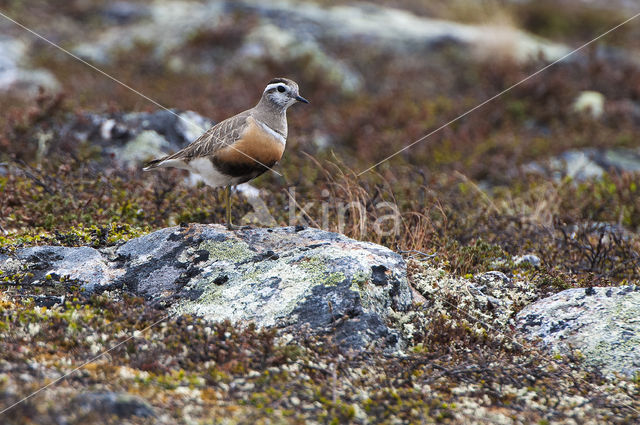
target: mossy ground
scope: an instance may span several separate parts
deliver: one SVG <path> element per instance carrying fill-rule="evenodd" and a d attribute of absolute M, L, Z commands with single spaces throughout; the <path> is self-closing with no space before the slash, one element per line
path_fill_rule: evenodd
<path fill-rule="evenodd" d="M 596 371 L 581 366 L 578 358 L 550 356 L 531 346 L 515 344 L 493 332 L 479 333 L 470 320 L 453 307 L 446 318 L 443 312 L 427 312 L 429 327 L 415 333 L 423 335 L 407 356 L 395 357 L 372 353 L 348 356 L 339 352 L 330 339 L 314 338 L 301 334 L 279 339 L 274 331 L 258 330 L 252 327 L 240 330 L 228 323 L 212 324 L 191 316 L 165 318 L 167 313 L 147 308 L 142 300 L 128 297 L 115 301 L 108 295 L 89 297 L 71 293 L 66 304 L 50 309 L 36 306 L 32 300 L 2 301 L 3 367 L 0 382 L 7 403 L 18 400 L 66 371 L 124 340 L 123 344 L 41 394 L 17 406 L 6 414 L 4 423 L 22 423 L 27 418 L 34 423 L 55 423 L 62 417 L 78 425 L 93 417 L 69 410 L 74 396 L 85 391 L 106 390 L 128 392 L 142 397 L 155 407 L 159 417 L 146 420 L 139 418 L 131 423 L 212 423 L 213 418 L 225 423 L 306 423 L 311 420 L 320 423 L 375 422 L 394 423 L 449 422 L 462 423 L 512 417 L 528 423 L 568 420 L 573 417 L 617 423 L 633 422 L 639 388 L 632 383 L 608 382 Z M 158 321 L 163 321 L 148 331 L 131 333 L 132 329 L 143 329 Z M 102 418 L 109 423 L 121 423 L 119 418 Z"/>
<path fill-rule="evenodd" d="M 125 53 L 103 69 L 167 106 L 194 110 L 216 120 L 248 107 L 253 100 L 236 93 L 258 93 L 273 75 L 286 75 L 300 82 L 302 94 L 314 104 L 289 111 L 289 145 L 277 172 L 261 176 L 254 184 L 266 191 L 265 202 L 278 224 L 289 225 L 289 187 L 295 187 L 298 200 L 318 223 L 327 210 L 329 228 L 412 255 L 435 254 L 430 262 L 459 277 L 496 269 L 529 281 L 539 296 L 578 286 L 620 285 L 639 278 L 640 175 L 610 174 L 601 179 L 579 182 L 523 173 L 520 166 L 577 147 L 636 147 L 640 123 L 632 111 L 640 96 L 640 70 L 629 63 L 596 52 L 611 47 L 635 50 L 636 29 L 629 29 L 601 42 L 583 60 L 554 67 L 372 171 L 357 177 L 360 171 L 542 67 L 544 63 L 517 64 L 505 59 L 473 62 L 457 50 L 445 48 L 403 60 L 348 44 L 325 46 L 332 54 L 345 60 L 362 74 L 365 85 L 358 93 L 346 94 L 301 60 L 282 63 L 264 62 L 249 71 L 218 68 L 215 75 L 175 72 L 140 45 L 135 54 Z M 212 324 L 193 317 L 171 317 L 5 414 L 8 423 L 83 423 L 92 419 L 70 409 L 68 401 L 85 390 L 105 389 L 142 395 L 160 415 L 147 423 L 392 423 L 446 423 L 495 422 L 547 423 L 568 421 L 622 423 L 638 422 L 639 382 L 622 378 L 612 381 L 584 365 L 578 356 L 555 357 L 475 321 L 454 307 L 460 301 L 448 293 L 444 310 L 415 305 L 414 342 L 405 358 L 377 354 L 342 355 L 330 340 L 301 335 L 280 339 L 271 331 L 237 328 L 228 323 Z M 69 114 L 86 111 L 137 111 L 154 109 L 134 94 L 45 45 L 35 45 L 33 64 L 50 69 L 62 83 L 64 95 L 29 99 L 7 95 L 0 99 L 0 254 L 25 246 L 45 244 L 106 247 L 160 228 L 184 222 L 221 222 L 225 218 L 221 192 L 183 184 L 183 173 L 174 169 L 152 174 L 138 170 L 96 169 L 91 162 L 101 154 L 89 144 L 70 144 L 63 136 L 49 142 L 53 149 L 43 158 L 38 149 L 41 133 L 63 126 Z M 90 297 L 76 290 L 72 282 L 53 281 L 38 289 L 22 287 L 15 284 L 0 286 L 0 407 L 10 404 L 165 316 L 138 300 L 116 292 Z M 588 25 L 576 21 L 575 7 L 544 1 L 505 9 L 518 25 L 564 42 L 585 41 L 601 28 L 618 24 L 619 13 L 582 10 Z M 40 0 L 26 7 L 13 1 L 7 11 L 36 28 L 48 29 L 38 16 L 64 17 L 68 30 L 100 28 L 98 2 L 67 2 L 60 9 Z M 601 120 L 574 113 L 570 105 L 581 90 L 598 90 L 606 96 L 608 108 Z M 196 34 L 188 47 L 192 55 L 207 54 L 212 39 L 233 49 L 246 32 Z M 374 222 L 389 211 L 375 207 L 381 202 L 396 203 L 403 218 L 399 234 L 385 237 L 374 231 Z M 469 21 L 478 20 L 439 3 L 404 1 L 402 6 L 420 13 Z M 531 253 L 540 256 L 542 267 L 515 266 L 511 257 Z M 364 204 L 365 227 L 357 210 L 349 210 L 342 225 L 336 215 L 350 201 Z M 66 295 L 65 305 L 45 309 L 39 296 Z M 252 208 L 234 195 L 233 210 L 236 223 Z M 248 15 L 229 18 L 242 20 L 247 31 L 256 23 Z M 425 266 L 411 262 L 410 276 L 419 276 Z M 332 141 L 330 150 L 315 143 L 324 136 Z M 119 418 L 98 419 L 121 424 Z"/>

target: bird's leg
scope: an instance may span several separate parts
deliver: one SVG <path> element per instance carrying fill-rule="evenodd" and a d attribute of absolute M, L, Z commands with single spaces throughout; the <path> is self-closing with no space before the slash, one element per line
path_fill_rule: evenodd
<path fill-rule="evenodd" d="M 231 193 L 231 185 L 227 185 L 224 192 L 225 193 L 226 211 L 226 225 L 228 230 L 234 230 L 251 228 L 251 226 L 240 226 L 232 224 L 231 219 L 231 205 L 230 201 Z"/>
<path fill-rule="evenodd" d="M 230 194 L 230 185 L 227 185 L 224 190 L 226 207 L 226 221 L 227 229 L 232 231 L 233 227 L 233 226 L 231 222 L 231 215 Z"/>

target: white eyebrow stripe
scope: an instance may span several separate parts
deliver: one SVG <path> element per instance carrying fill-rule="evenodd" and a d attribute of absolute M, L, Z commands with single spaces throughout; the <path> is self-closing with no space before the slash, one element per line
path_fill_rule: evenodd
<path fill-rule="evenodd" d="M 267 85 L 267 86 L 264 91 L 265 92 L 273 88 L 274 89 L 280 86 L 282 86 L 289 87 L 285 85 L 287 84 L 281 83 L 275 83 Z"/>

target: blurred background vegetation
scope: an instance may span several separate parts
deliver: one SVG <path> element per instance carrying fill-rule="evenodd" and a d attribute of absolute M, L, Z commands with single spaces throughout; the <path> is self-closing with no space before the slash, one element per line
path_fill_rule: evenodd
<path fill-rule="evenodd" d="M 358 200 L 368 207 L 366 232 L 360 232 L 360 216 L 348 215 L 345 234 L 400 249 L 436 253 L 443 265 L 460 274 L 482 271 L 492 259 L 469 260 L 461 249 L 489 243 L 496 258 L 531 253 L 542 257 L 545 271 L 569 285 L 616 282 L 638 277 L 637 249 L 640 206 L 637 195 L 638 133 L 640 122 L 639 26 L 631 22 L 363 175 L 358 173 L 544 67 L 548 63 L 631 17 L 633 2 L 564 0 L 556 1 L 465 1 L 279 2 L 275 3 L 206 1 L 110 2 L 79 0 L 62 2 L 1 0 L 1 11 L 168 108 L 193 111 L 215 122 L 256 104 L 265 83 L 274 76 L 287 76 L 299 82 L 302 93 L 313 105 L 289 110 L 289 142 L 277 174 L 270 172 L 254 182 L 279 225 L 289 221 L 287 188 L 294 187 L 300 204 L 313 203 L 308 215 L 320 221 L 322 202 L 329 202 L 330 228 L 337 231 L 339 205 Z M 6 243 L 57 243 L 51 232 L 66 233 L 73 227 L 126 228 L 137 233 L 182 222 L 222 222 L 224 213 L 216 191 L 187 184 L 182 172 L 142 173 L 138 163 L 116 166 L 113 152 L 70 130 L 68 125 L 97 116 L 119 117 L 128 112 L 153 112 L 159 107 L 5 19 L 0 19 L 1 46 L 8 52 L 3 95 L 0 99 L 0 225 L 7 233 Z M 381 201 L 396 202 L 404 220 L 398 235 L 381 236 L 372 230 L 376 218 L 389 212 L 375 207 Z M 249 204 L 235 197 L 236 221 L 252 210 Z M 127 235 L 112 231 L 110 244 Z"/>

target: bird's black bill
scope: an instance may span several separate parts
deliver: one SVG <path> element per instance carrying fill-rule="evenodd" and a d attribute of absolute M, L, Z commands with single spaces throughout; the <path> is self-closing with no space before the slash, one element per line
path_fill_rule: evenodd
<path fill-rule="evenodd" d="M 304 103 L 309 104 L 310 102 L 306 99 L 301 96 L 299 96 L 299 95 L 295 97 L 296 100 Z"/>

